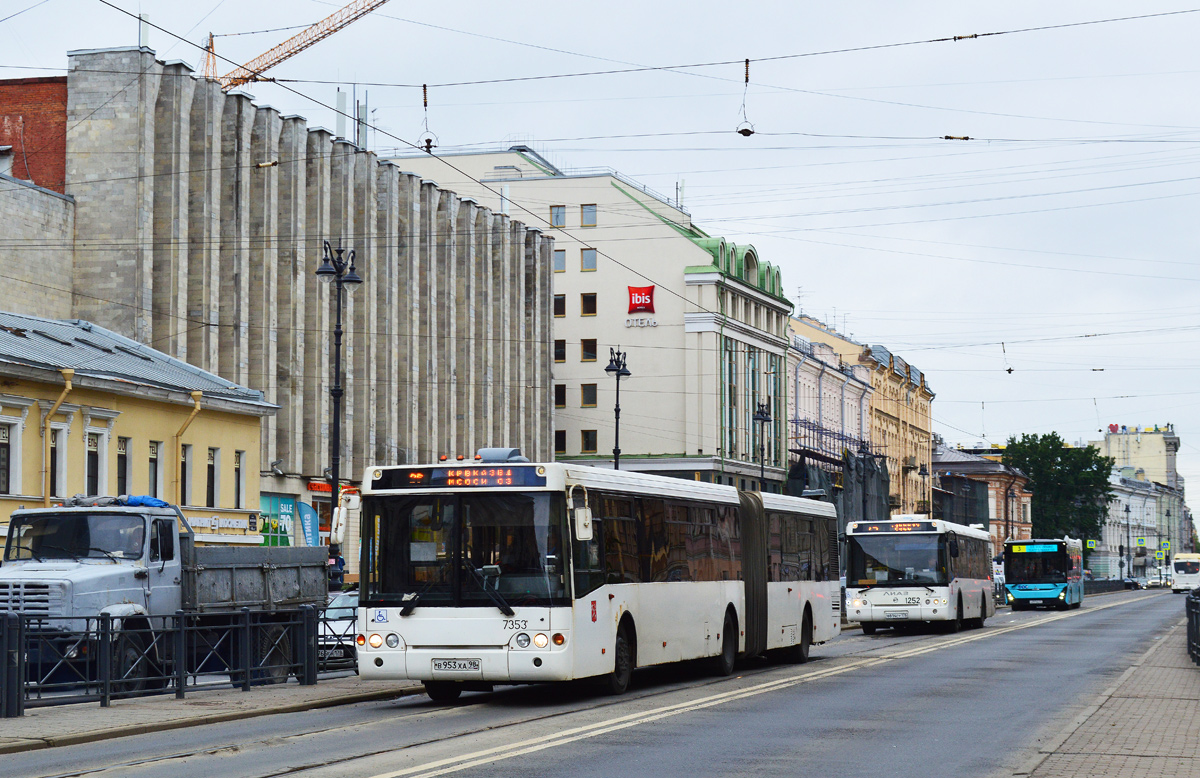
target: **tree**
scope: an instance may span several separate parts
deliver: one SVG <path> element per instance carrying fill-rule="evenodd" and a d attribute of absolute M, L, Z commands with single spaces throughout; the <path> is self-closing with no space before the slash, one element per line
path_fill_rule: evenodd
<path fill-rule="evenodd" d="M 1003 464 L 1022 471 L 1032 482 L 1031 517 L 1034 538 L 1053 538 L 1068 535 L 1075 538 L 1098 538 L 1111 496 L 1109 479 L 1114 460 L 1104 456 L 1093 445 L 1081 448 L 1069 447 L 1056 432 L 1044 435 L 1023 434 L 1019 439 L 1010 437 L 1003 455 Z"/>

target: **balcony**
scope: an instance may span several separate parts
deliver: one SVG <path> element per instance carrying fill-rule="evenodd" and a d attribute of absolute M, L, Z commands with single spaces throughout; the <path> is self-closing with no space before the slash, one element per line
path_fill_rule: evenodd
<path fill-rule="evenodd" d="M 870 451 L 870 441 L 832 429 L 827 428 L 815 421 L 794 419 L 790 423 L 792 427 L 792 433 L 788 442 L 790 452 L 798 454 L 833 461 L 840 463 L 844 452 L 848 450 L 854 455 L 864 451 Z"/>

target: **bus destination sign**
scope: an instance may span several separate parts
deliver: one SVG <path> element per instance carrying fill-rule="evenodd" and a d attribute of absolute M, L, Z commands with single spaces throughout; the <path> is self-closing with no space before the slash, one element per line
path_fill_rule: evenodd
<path fill-rule="evenodd" d="M 891 522 L 869 523 L 856 523 L 853 528 L 857 532 L 935 532 L 936 528 L 933 522 L 923 521 L 915 522 Z"/>
<path fill-rule="evenodd" d="M 451 488 L 534 487 L 545 487 L 546 477 L 538 474 L 536 466 L 480 466 L 461 467 L 429 467 L 382 469 L 379 477 L 373 479 L 372 488 L 377 490 L 396 489 Z"/>
<path fill-rule="evenodd" d="M 1059 546 L 1052 544 L 1028 544 L 1024 545 L 1012 545 L 1011 548 L 1012 553 L 1052 553 L 1059 550 Z"/>

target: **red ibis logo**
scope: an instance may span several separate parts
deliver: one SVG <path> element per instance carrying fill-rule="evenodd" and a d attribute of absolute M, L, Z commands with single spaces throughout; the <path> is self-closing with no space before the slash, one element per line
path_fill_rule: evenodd
<path fill-rule="evenodd" d="M 629 297 L 629 306 L 628 313 L 642 312 L 649 313 L 655 313 L 654 308 L 653 299 L 655 287 L 653 285 L 644 287 L 628 287 Z"/>

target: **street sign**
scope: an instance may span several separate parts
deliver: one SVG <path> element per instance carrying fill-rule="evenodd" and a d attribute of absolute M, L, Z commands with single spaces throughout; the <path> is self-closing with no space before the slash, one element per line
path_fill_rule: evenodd
<path fill-rule="evenodd" d="M 1134 540 L 1136 541 L 1136 546 L 1141 547 L 1146 547 L 1146 539 L 1143 537 L 1138 537 Z"/>
<path fill-rule="evenodd" d="M 1157 560 L 1163 560 L 1164 558 L 1164 552 L 1162 551 L 1158 551 L 1155 556 Z"/>
<path fill-rule="evenodd" d="M 1161 550 L 1165 551 L 1170 550 L 1170 540 L 1162 540 L 1160 544 Z"/>
<path fill-rule="evenodd" d="M 1090 539 L 1086 541 L 1086 547 L 1089 549 L 1095 549 L 1097 546 L 1097 541 Z"/>

